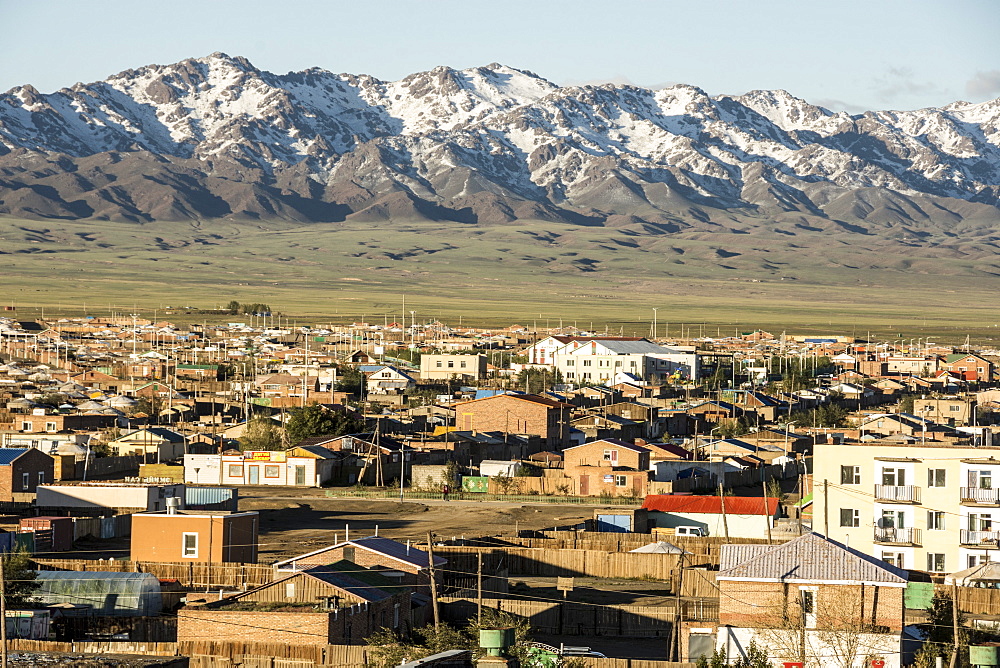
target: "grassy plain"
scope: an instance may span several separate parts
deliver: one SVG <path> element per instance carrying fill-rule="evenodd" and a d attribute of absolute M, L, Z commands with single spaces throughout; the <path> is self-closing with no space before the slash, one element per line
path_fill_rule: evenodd
<path fill-rule="evenodd" d="M 995 297 L 1000 279 L 993 234 L 959 242 L 879 238 L 875 236 L 767 228 L 667 234 L 636 226 L 589 227 L 528 220 L 493 226 L 424 221 L 358 222 L 312 224 L 211 221 L 200 223 L 160 222 L 142 225 L 101 221 L 34 221 L 0 218 L 1 303 L 15 303 L 22 317 L 39 313 L 74 315 L 184 307 L 212 308 L 232 300 L 269 303 L 274 309 L 308 322 L 398 319 L 404 307 L 418 318 L 491 325 L 555 326 L 560 322 L 630 334 L 647 334 L 654 306 L 661 333 L 722 334 L 759 327 L 804 334 L 829 332 L 962 338 L 969 332 L 976 340 L 1000 339 Z"/>

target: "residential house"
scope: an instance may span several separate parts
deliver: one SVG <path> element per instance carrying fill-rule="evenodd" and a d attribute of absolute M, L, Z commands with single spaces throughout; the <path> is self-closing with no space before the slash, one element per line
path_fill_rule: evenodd
<path fill-rule="evenodd" d="M 35 493 L 38 486 L 54 480 L 54 467 L 55 459 L 35 448 L 0 448 L 0 501 L 9 502 L 16 500 L 26 500 L 21 495 Z"/>
<path fill-rule="evenodd" d="M 573 480 L 578 494 L 582 496 L 594 496 L 605 494 L 642 497 L 647 493 L 650 476 L 650 450 L 619 439 L 603 439 L 563 449 L 563 473 Z"/>
<path fill-rule="evenodd" d="M 717 582 L 720 596 L 719 623 L 686 623 L 682 632 L 683 659 L 693 661 L 721 650 L 729 662 L 745 656 L 751 643 L 764 650 L 772 664 L 803 662 L 807 665 L 865 668 L 874 656 L 883 667 L 894 668 L 910 664 L 915 646 L 904 632 L 904 599 L 908 575 L 905 571 L 815 532 L 779 545 L 722 545 Z"/>
<path fill-rule="evenodd" d="M 951 427 L 968 425 L 973 423 L 977 406 L 975 399 L 954 396 L 952 397 L 913 399 L 913 414 L 922 418 L 929 419 L 937 423 Z"/>
<path fill-rule="evenodd" d="M 263 634 L 268 642 L 297 645 L 360 644 L 381 628 L 405 635 L 410 630 L 411 591 L 399 588 L 396 580 L 343 559 L 331 564 L 313 566 L 307 569 L 284 574 L 273 581 L 245 592 L 195 609 L 185 610 L 178 623 L 178 641 L 260 642 Z M 281 606 L 282 612 L 274 612 L 274 606 Z"/>
<path fill-rule="evenodd" d="M 160 462 L 181 458 L 185 452 L 185 440 L 182 434 L 163 427 L 146 427 L 126 433 L 108 442 L 109 447 L 117 456 L 132 455 L 140 456 Z"/>
<path fill-rule="evenodd" d="M 100 414 L 54 414 L 45 412 L 44 409 L 37 409 L 31 414 L 19 415 L 14 423 L 15 429 L 23 433 L 53 433 L 77 431 L 91 431 L 114 427 L 116 423 L 116 416 Z"/>
<path fill-rule="evenodd" d="M 370 371 L 365 367 L 358 367 L 364 371 L 366 384 L 365 389 L 368 395 L 379 395 L 402 394 L 405 390 L 415 386 L 415 380 L 405 372 L 392 366 L 382 365 L 373 367 Z"/>
<path fill-rule="evenodd" d="M 457 354 L 423 354 L 420 361 L 420 379 L 425 380 L 446 380 L 454 378 L 471 379 L 485 379 L 487 372 L 487 356 L 482 354 L 467 355 Z"/>
<path fill-rule="evenodd" d="M 643 424 L 635 421 L 614 415 L 591 414 L 576 418 L 571 421 L 571 429 L 581 432 L 586 441 L 608 438 L 615 438 L 625 440 L 633 440 L 647 435 Z"/>
<path fill-rule="evenodd" d="M 164 511 L 136 513 L 132 515 L 131 538 L 131 560 L 136 561 L 211 563 L 257 563 L 260 521 L 257 511 L 238 512 L 169 509 Z"/>
<path fill-rule="evenodd" d="M 430 581 L 430 558 L 428 552 L 419 549 L 407 542 L 403 543 L 391 539 L 375 536 L 369 536 L 353 539 L 347 539 L 314 551 L 275 563 L 274 568 L 278 571 L 298 571 L 343 560 L 347 560 L 369 569 L 374 569 L 391 578 L 398 584 L 412 587 L 419 591 L 429 591 Z M 434 557 L 434 568 L 443 568 L 447 563 L 446 558 Z"/>
<path fill-rule="evenodd" d="M 768 527 L 773 527 L 780 514 L 780 499 L 769 497 L 758 497 L 674 495 L 647 495 L 642 507 L 648 511 L 649 523 L 651 527 L 670 529 L 680 526 L 695 526 L 703 528 L 712 536 L 727 536 L 731 538 L 759 538 L 765 535 Z"/>
<path fill-rule="evenodd" d="M 969 353 L 947 354 L 942 364 L 943 368 L 957 375 L 965 381 L 984 383 L 990 382 L 994 378 L 995 367 L 992 362 L 978 355 Z"/>
<path fill-rule="evenodd" d="M 724 390 L 721 396 L 722 400 L 740 408 L 748 417 L 755 418 L 758 422 L 775 422 L 779 416 L 787 413 L 788 409 L 787 402 L 768 395 L 762 392 L 750 390 Z"/>
<path fill-rule="evenodd" d="M 458 403 L 454 406 L 456 413 L 455 428 L 459 430 L 535 435 L 541 437 L 542 449 L 561 449 L 569 444 L 569 426 L 572 405 L 539 395 L 525 394 L 499 394 L 492 396 Z"/>

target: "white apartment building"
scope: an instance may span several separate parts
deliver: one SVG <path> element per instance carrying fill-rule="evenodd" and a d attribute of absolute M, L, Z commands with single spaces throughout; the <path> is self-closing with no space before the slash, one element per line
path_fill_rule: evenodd
<path fill-rule="evenodd" d="M 814 501 L 813 529 L 830 537 L 901 568 L 944 573 L 955 572 L 996 558 L 1000 547 L 1000 447 L 980 447 L 934 443 L 898 444 L 874 442 L 842 444 L 817 444 L 814 455 Z"/>
<path fill-rule="evenodd" d="M 630 374 L 642 380 L 665 381 L 670 378 L 694 379 L 698 377 L 697 352 L 678 350 L 664 347 L 643 339 L 637 340 L 594 339 L 590 340 L 574 340 L 552 353 L 552 365 L 559 370 L 566 383 L 612 383 L 619 372 Z"/>

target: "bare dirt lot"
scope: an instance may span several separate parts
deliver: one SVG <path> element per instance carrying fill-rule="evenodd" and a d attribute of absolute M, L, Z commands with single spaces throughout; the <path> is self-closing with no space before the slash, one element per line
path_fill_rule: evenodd
<path fill-rule="evenodd" d="M 377 525 L 379 535 L 402 541 L 424 541 L 429 530 L 442 538 L 483 536 L 512 532 L 517 529 L 541 529 L 571 526 L 593 516 L 595 506 L 555 505 L 551 504 L 537 505 L 498 502 L 430 501 L 425 502 L 326 498 L 317 490 L 281 490 L 241 490 L 240 510 L 257 510 L 261 515 L 260 562 L 266 563 L 310 551 L 343 539 L 346 531 L 355 537 L 373 534 Z"/>

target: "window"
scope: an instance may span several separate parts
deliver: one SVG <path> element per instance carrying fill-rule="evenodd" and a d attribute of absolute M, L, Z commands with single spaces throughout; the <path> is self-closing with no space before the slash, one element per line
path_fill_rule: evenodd
<path fill-rule="evenodd" d="M 888 564 L 900 568 L 904 568 L 904 553 L 892 552 L 883 552 L 880 558 Z"/>
<path fill-rule="evenodd" d="M 27 491 L 30 486 L 30 474 L 26 472 L 22 474 L 22 490 Z"/>
<path fill-rule="evenodd" d="M 628 476 L 624 475 L 615 475 L 615 483 L 617 487 L 624 487 L 628 486 Z"/>
<path fill-rule="evenodd" d="M 460 362 L 460 367 L 463 368 L 467 368 L 466 360 L 465 362 L 464 360 Z"/>
<path fill-rule="evenodd" d="M 945 515 L 943 511 L 927 511 L 927 530 L 945 530 Z"/>
<path fill-rule="evenodd" d="M 905 477 L 905 469 L 899 468 L 893 468 L 883 467 L 882 472 L 882 485 L 887 486 L 906 486 Z"/>
<path fill-rule="evenodd" d="M 264 465 L 264 478 L 276 478 L 280 477 L 280 466 L 276 465 Z"/>
<path fill-rule="evenodd" d="M 400 604 L 395 602 L 393 610 L 393 628 L 398 628 L 400 620 Z"/>
<path fill-rule="evenodd" d="M 46 426 L 45 427 L 46 431 L 51 432 L 59 431 L 58 430 L 58 426 L 56 422 L 46 422 Z"/>
<path fill-rule="evenodd" d="M 230 464 L 228 467 L 228 477 L 243 477 L 243 466 L 240 464 Z"/>
<path fill-rule="evenodd" d="M 591 360 L 583 360 L 583 366 L 591 366 Z"/>
<path fill-rule="evenodd" d="M 447 367 L 450 368 L 454 368 L 454 360 L 448 360 L 447 363 Z"/>
<path fill-rule="evenodd" d="M 883 510 L 879 526 L 883 528 L 897 528 L 901 529 L 906 527 L 905 514 L 903 511 L 889 510 Z"/>
<path fill-rule="evenodd" d="M 985 513 L 981 513 L 979 514 L 970 514 L 968 517 L 968 527 L 969 531 L 983 531 L 985 532 L 992 531 L 992 519 L 991 514 Z"/>
<path fill-rule="evenodd" d="M 182 556 L 186 558 L 198 558 L 198 533 L 182 533 Z"/>
<path fill-rule="evenodd" d="M 941 553 L 927 553 L 927 570 L 934 572 L 945 572 L 945 554 Z"/>
<path fill-rule="evenodd" d="M 566 366 L 571 367 L 575 365 L 575 361 L 573 360 L 566 360 Z"/>
<path fill-rule="evenodd" d="M 860 484 L 861 482 L 860 466 L 851 466 L 841 465 L 841 484 Z"/>
<path fill-rule="evenodd" d="M 567 379 L 574 379 L 575 377 L 575 373 L 573 372 L 567 372 L 566 375 Z"/>
<path fill-rule="evenodd" d="M 21 430 L 24 431 L 28 432 L 33 431 L 33 426 L 31 422 L 22 422 L 21 425 Z"/>
<path fill-rule="evenodd" d="M 960 406 L 954 405 L 950 405 L 949 407 L 949 411 L 953 412 L 957 412 L 960 410 Z"/>
<path fill-rule="evenodd" d="M 946 487 L 946 469 L 928 469 L 928 487 Z"/>
<path fill-rule="evenodd" d="M 611 449 L 603 451 L 603 456 L 604 461 L 608 461 L 612 462 L 617 463 L 618 459 L 618 451 L 615 449 Z"/>
<path fill-rule="evenodd" d="M 285 585 L 285 597 L 291 599 L 295 597 L 295 582 L 287 582 Z"/>
<path fill-rule="evenodd" d="M 989 558 L 987 555 L 970 555 L 967 559 L 968 568 L 972 568 L 989 562 Z"/>
<path fill-rule="evenodd" d="M 860 527 L 860 511 L 856 509 L 846 509 L 842 508 L 840 511 L 840 527 Z"/>
<path fill-rule="evenodd" d="M 802 612 L 804 620 L 804 626 L 807 628 L 816 628 L 816 596 L 817 592 L 816 588 L 803 588 L 799 589 Z"/>
<path fill-rule="evenodd" d="M 436 368 L 442 368 L 443 365 L 441 360 L 437 360 L 436 363 Z"/>
<path fill-rule="evenodd" d="M 590 379 L 591 377 L 591 376 L 590 372 L 584 372 L 583 374 L 583 378 L 586 379 Z"/>
<path fill-rule="evenodd" d="M 43 471 L 39 471 L 41 472 L 38 472 L 38 485 L 43 485 L 45 482 L 45 475 Z"/>
<path fill-rule="evenodd" d="M 978 471 L 978 487 L 982 489 L 992 489 L 992 471 L 988 470 Z"/>

